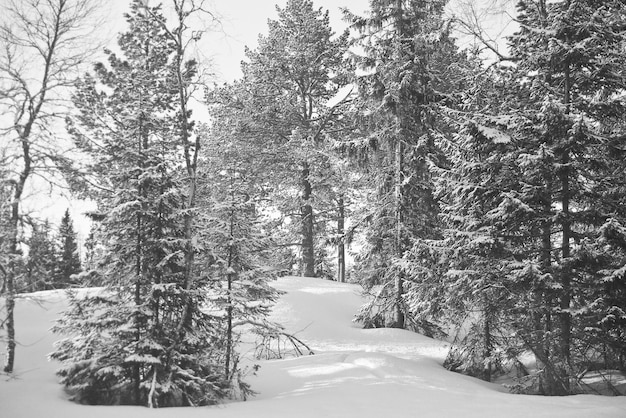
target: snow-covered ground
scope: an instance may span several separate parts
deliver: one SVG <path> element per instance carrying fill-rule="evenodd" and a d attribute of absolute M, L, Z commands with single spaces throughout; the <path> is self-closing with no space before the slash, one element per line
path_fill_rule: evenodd
<path fill-rule="evenodd" d="M 288 277 L 278 280 L 276 287 L 287 292 L 275 308 L 274 316 L 314 350 L 317 355 L 260 362 L 261 367 L 256 376 L 249 376 L 248 381 L 259 394 L 246 402 L 229 403 L 214 407 L 149 410 L 143 407 L 111 407 L 78 405 L 68 401 L 54 374 L 57 365 L 46 360 L 56 336 L 49 332 L 50 325 L 65 305 L 63 292 L 42 292 L 35 294 L 37 300 L 21 299 L 17 305 L 16 319 L 19 344 L 14 376 L 0 375 L 0 418 L 97 418 L 101 417 L 124 418 L 172 417 L 255 418 L 357 417 L 361 418 L 444 417 L 579 417 L 583 418 L 626 417 L 626 397 L 606 397 L 590 395 L 563 397 L 545 397 L 508 394 L 499 386 L 447 371 L 441 366 L 445 353 L 445 344 L 407 331 L 388 329 L 363 330 L 350 321 L 362 302 L 357 286 L 315 279 Z"/>

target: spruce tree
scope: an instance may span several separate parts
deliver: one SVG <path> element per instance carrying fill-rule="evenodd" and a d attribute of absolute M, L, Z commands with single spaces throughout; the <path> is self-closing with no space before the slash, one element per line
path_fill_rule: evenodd
<path fill-rule="evenodd" d="M 578 374 L 580 365 L 588 363 L 587 339 L 584 330 L 586 321 L 587 286 L 592 284 L 585 269 L 601 270 L 603 265 L 590 262 L 586 241 L 595 241 L 600 237 L 598 228 L 608 217 L 599 188 L 611 170 L 607 157 L 613 135 L 622 133 L 607 130 L 607 122 L 624 108 L 619 96 L 624 80 L 620 70 L 624 64 L 624 56 L 617 51 L 624 41 L 625 9 L 623 2 L 614 1 L 602 2 L 590 1 L 530 2 L 521 1 L 518 6 L 522 28 L 511 40 L 512 51 L 519 60 L 520 71 L 526 76 L 532 73 L 532 96 L 542 101 L 540 109 L 541 135 L 538 143 L 553 162 L 546 173 L 552 180 L 548 196 L 554 214 L 552 227 L 546 226 L 545 234 L 550 229 L 551 240 L 554 245 L 548 254 L 548 237 L 545 238 L 545 264 L 552 263 L 552 290 L 545 301 L 551 310 L 545 320 L 554 320 L 554 329 L 547 331 L 557 336 L 557 344 L 545 359 L 554 370 L 554 382 L 548 382 L 546 390 L 550 393 L 571 393 L 574 389 L 571 378 Z"/>
<path fill-rule="evenodd" d="M 450 82 L 442 75 L 455 56 L 456 50 L 443 18 L 444 1 L 372 1 L 369 16 L 363 17 L 346 14 L 361 35 L 356 42 L 363 50 L 363 56 L 357 56 L 356 61 L 362 72 L 356 79 L 359 96 L 356 105 L 357 130 L 350 146 L 357 155 L 367 154 L 366 172 L 370 176 L 371 186 L 375 191 L 366 204 L 366 213 L 362 217 L 367 221 L 366 240 L 360 263 L 361 281 L 367 291 L 375 291 L 372 301 L 362 308 L 357 318 L 367 326 L 390 326 L 425 330 L 431 327 L 422 312 L 412 309 L 407 302 L 407 293 L 412 292 L 413 305 L 417 307 L 425 294 L 420 295 L 419 289 L 424 289 L 418 276 L 407 277 L 408 255 L 417 241 L 437 238 L 439 234 L 437 221 L 438 205 L 434 197 L 433 174 L 430 167 L 440 159 L 437 141 L 438 136 L 435 107 L 441 103 Z"/>
<path fill-rule="evenodd" d="M 490 380 L 504 362 L 496 353 L 502 354 L 497 340 L 507 333 L 508 311 L 511 307 L 503 280 L 507 270 L 507 263 L 512 257 L 511 250 L 501 238 L 493 212 L 500 203 L 508 199 L 506 192 L 514 187 L 516 171 L 512 169 L 511 150 L 515 148 L 507 136 L 492 137 L 487 127 L 479 125 L 477 121 L 468 123 L 448 149 L 451 165 L 445 172 L 440 183 L 443 224 L 447 226 L 444 231 L 444 241 L 434 248 L 436 257 L 444 269 L 442 276 L 445 292 L 446 317 L 458 330 L 444 365 L 448 368 Z"/>
<path fill-rule="evenodd" d="M 55 282 L 55 277 L 57 269 L 57 252 L 50 225 L 48 220 L 39 225 L 35 224 L 30 237 L 27 242 L 28 250 L 28 256 L 25 264 L 26 270 L 22 286 L 20 286 L 20 291 L 31 292 L 42 290 L 46 290 L 59 288 L 60 284 Z"/>
<path fill-rule="evenodd" d="M 85 270 L 89 271 L 94 269 L 96 265 L 96 261 L 98 257 L 98 246 L 99 242 L 98 237 L 98 228 L 96 224 L 92 223 L 90 227 L 90 230 L 84 244 L 85 249 L 84 266 Z"/>
<path fill-rule="evenodd" d="M 505 298 L 504 310 L 511 314 L 506 324 L 515 331 L 515 337 L 501 342 L 503 350 L 516 354 L 528 350 L 536 357 L 540 373 L 535 375 L 535 386 L 525 389 L 546 394 L 567 394 L 577 391 L 577 377 L 593 364 L 614 365 L 623 351 L 618 344 L 607 350 L 607 341 L 619 341 L 615 312 L 622 309 L 613 297 L 622 291 L 620 268 L 619 232 L 622 213 L 616 191 L 623 189 L 623 177 L 616 172 L 615 155 L 621 153 L 615 146 L 624 133 L 618 116 L 624 107 L 621 91 L 624 56 L 617 51 L 624 41 L 624 6 L 622 2 L 568 1 L 549 2 L 541 1 L 519 1 L 518 10 L 521 29 L 509 40 L 516 66 L 493 73 L 493 86 L 478 93 L 477 102 L 482 103 L 466 132 L 472 144 L 485 144 L 494 151 L 476 161 L 476 152 L 482 146 L 463 147 L 464 156 L 457 160 L 456 173 L 472 171 L 476 174 L 458 180 L 471 194 L 460 195 L 459 206 L 450 210 L 451 219 L 461 219 L 465 236 L 481 226 L 504 251 L 491 251 L 481 258 L 500 270 L 499 283 L 511 296 Z M 467 217 L 467 208 L 479 208 L 474 221 Z M 505 182 L 495 179 L 483 184 L 480 180 L 499 174 Z M 457 247 L 466 251 L 469 247 L 459 239 Z M 509 145 L 497 145 L 504 137 Z"/>
<path fill-rule="evenodd" d="M 603 369 L 615 369 L 626 371 L 626 294 L 626 206 L 624 202 L 626 194 L 626 173 L 623 162 L 626 157 L 626 151 L 623 146 L 623 132 L 624 126 L 619 116 L 615 115 L 604 123 L 605 132 L 613 138 L 606 144 L 608 170 L 604 170 L 590 199 L 600 198 L 605 216 L 604 221 L 593 241 L 586 241 L 586 248 L 589 258 L 580 257 L 582 262 L 587 262 L 593 266 L 592 274 L 587 275 L 586 286 L 590 290 L 585 299 L 591 308 L 584 324 L 585 330 L 596 348 L 588 363 L 601 364 Z M 603 360 L 598 363 L 598 356 Z"/>
<path fill-rule="evenodd" d="M 54 282 L 55 287 L 66 287 L 76 283 L 70 276 L 80 273 L 82 269 L 78 246 L 76 240 L 76 234 L 74 230 L 73 222 L 70 215 L 68 208 L 65 212 L 60 224 L 57 238 L 59 251 Z"/>

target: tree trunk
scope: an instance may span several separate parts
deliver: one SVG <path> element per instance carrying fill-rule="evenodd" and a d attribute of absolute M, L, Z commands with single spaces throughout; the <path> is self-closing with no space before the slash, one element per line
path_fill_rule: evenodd
<path fill-rule="evenodd" d="M 312 192 L 312 188 L 309 177 L 310 173 L 309 163 L 305 162 L 302 165 L 301 175 L 302 195 L 301 217 L 302 249 L 302 275 L 306 277 L 315 277 L 315 265 L 314 242 L 314 226 L 313 211 L 311 203 Z"/>
<path fill-rule="evenodd" d="M 147 196 L 146 190 L 143 186 L 141 178 L 146 168 L 145 162 L 146 152 L 148 148 L 148 130 L 145 126 L 144 116 L 142 113 L 139 118 L 139 136 L 137 140 L 137 152 L 140 157 L 139 165 L 142 170 L 137 179 L 137 194 L 141 200 L 139 209 L 137 213 L 136 226 L 135 261 L 135 279 L 134 300 L 136 312 L 135 315 L 135 339 L 138 344 L 141 339 L 141 320 L 140 307 L 142 304 L 141 291 L 146 263 L 144 263 L 144 244 L 142 231 L 143 227 L 143 219 L 144 207 Z M 141 365 L 137 363 L 132 367 L 133 391 L 134 405 L 141 405 Z M 147 44 L 146 49 L 146 53 L 148 53 L 149 46 Z"/>
<path fill-rule="evenodd" d="M 402 174 L 403 166 L 402 143 L 401 138 L 397 138 L 395 146 L 395 187 L 394 194 L 395 216 L 395 256 L 399 259 L 403 257 L 404 250 L 402 240 L 402 224 L 403 220 L 402 211 Z M 404 281 L 402 272 L 397 271 L 395 287 L 396 295 L 396 316 L 394 326 L 395 328 L 405 328 L 405 318 L 403 308 Z"/>
<path fill-rule="evenodd" d="M 225 367 L 225 379 L 228 381 L 230 377 L 231 357 L 233 349 L 233 318 L 232 295 L 231 297 L 233 278 L 233 274 L 229 273 L 227 275 L 227 289 L 228 291 L 226 303 L 227 303 L 227 329 L 226 344 Z M 232 254 L 232 249 L 229 255 L 229 272 L 232 267 L 230 263 L 230 258 Z"/>
<path fill-rule="evenodd" d="M 15 301 L 14 276 L 14 265 L 13 261 L 10 261 L 6 279 L 6 304 L 5 302 L 7 319 L 6 318 L 7 340 L 7 359 L 3 369 L 5 373 L 12 373 L 14 367 L 16 343 L 15 336 L 15 326 L 14 315 Z"/>
<path fill-rule="evenodd" d="M 342 195 L 338 200 L 338 208 L 337 231 L 337 235 L 338 239 L 337 244 L 338 267 L 337 280 L 342 283 L 345 283 L 346 279 L 345 274 L 346 265 L 345 258 L 345 203 Z"/>
<path fill-rule="evenodd" d="M 136 274 L 134 294 L 134 300 L 137 312 L 139 312 L 139 307 L 141 304 L 141 287 L 142 265 L 142 246 L 141 223 L 141 213 L 138 212 L 136 226 L 137 230 L 136 253 L 135 255 L 136 259 Z M 141 383 L 140 372 L 140 364 L 134 364 L 132 369 L 133 389 L 133 397 L 135 405 L 140 405 L 141 397 L 140 387 Z M 135 338 L 138 343 L 141 339 L 140 322 L 139 313 L 135 313 L 136 328 Z"/>
<path fill-rule="evenodd" d="M 552 349 L 553 342 L 551 337 L 552 331 L 552 310 L 554 299 L 552 291 L 544 287 L 540 289 L 535 289 L 537 307 L 533 321 L 535 325 L 533 332 L 538 337 L 535 343 L 536 360 L 539 367 L 544 369 L 540 385 L 540 393 L 547 395 L 558 394 L 561 389 L 560 377 L 554 373 L 555 369 L 551 363 Z M 552 193 L 553 183 L 551 174 L 546 171 L 544 180 L 546 184 L 543 199 L 543 213 L 544 219 L 542 227 L 540 264 L 542 274 L 552 273 L 552 211 L 553 197 Z M 546 156 L 544 151 L 544 161 Z"/>
<path fill-rule="evenodd" d="M 566 149 L 562 157 L 563 170 L 562 177 L 562 209 L 563 213 L 562 230 L 562 243 L 561 247 L 562 255 L 561 286 L 562 285 L 560 302 L 561 314 L 560 312 L 561 332 L 561 356 L 563 361 L 569 364 L 570 354 L 571 326 L 571 319 L 569 311 L 571 300 L 571 284 L 569 260 L 571 254 L 569 242 L 571 235 L 569 204 L 569 170 L 567 166 L 569 163 L 569 153 Z"/>
<path fill-rule="evenodd" d="M 227 284 L 228 288 L 227 305 L 227 330 L 226 347 L 225 366 L 224 375 L 227 382 L 230 378 L 231 356 L 233 348 L 233 311 L 231 293 L 232 289 L 233 275 L 231 274 L 227 274 Z"/>
<path fill-rule="evenodd" d="M 396 139 L 394 153 L 394 200 L 395 220 L 394 255 L 398 260 L 402 258 L 404 254 L 404 250 L 402 240 L 402 230 L 403 216 L 402 211 L 403 197 L 402 192 L 403 170 L 403 149 L 402 145 L 403 137 L 403 118 L 397 112 L 395 116 L 396 128 Z M 395 279 L 395 306 L 396 310 L 394 327 L 399 328 L 405 328 L 405 317 L 403 307 L 404 283 L 403 275 L 401 271 L 397 271 Z M 399 58 L 402 54 L 402 45 L 404 35 L 403 14 L 403 0 L 395 0 L 395 21 L 396 31 L 398 35 L 395 41 L 395 52 Z"/>
<path fill-rule="evenodd" d="M 14 316 L 15 304 L 15 260 L 18 256 L 17 252 L 18 223 L 19 219 L 19 202 L 23 188 L 18 183 L 14 196 L 14 200 L 12 204 L 12 211 L 9 242 L 9 260 L 8 269 L 6 277 L 6 291 L 5 302 L 6 310 L 7 348 L 7 358 L 3 369 L 5 373 L 12 373 L 14 368 L 16 343 L 15 336 L 15 320 Z"/>
<path fill-rule="evenodd" d="M 560 352 L 561 360 L 564 368 L 569 369 L 571 345 L 571 315 L 569 311 L 571 303 L 571 281 L 570 258 L 571 254 L 570 247 L 571 230 L 570 211 L 570 170 L 569 166 L 570 160 L 569 150 L 566 146 L 561 157 L 562 168 L 561 173 L 562 235 L 561 251 L 562 253 L 561 286 L 562 286 L 559 306 L 561 310 L 560 315 Z M 566 63 L 564 70 L 564 99 L 567 114 L 569 115 L 571 99 L 570 94 L 570 70 L 569 63 Z M 569 380 L 564 382 L 567 390 L 569 391 Z M 568 375 L 567 370 L 564 370 L 564 376 Z"/>
<path fill-rule="evenodd" d="M 5 365 L 3 369 L 5 373 L 12 373 L 14 368 L 16 346 L 15 331 L 15 320 L 14 316 L 15 304 L 15 260 L 20 256 L 18 252 L 18 239 L 19 207 L 26 182 L 31 173 L 32 165 L 32 159 L 30 151 L 30 146 L 29 135 L 36 116 L 31 114 L 28 124 L 22 129 L 17 129 L 20 135 L 22 148 L 22 155 L 24 162 L 24 167 L 15 186 L 11 208 L 11 213 L 9 229 L 10 233 L 9 240 L 9 268 L 6 277 L 6 303 L 7 351 L 7 356 Z"/>
<path fill-rule="evenodd" d="M 227 316 L 227 329 L 226 344 L 225 367 L 225 379 L 229 381 L 230 377 L 231 358 L 233 347 L 233 316 L 232 295 L 233 273 L 232 275 L 234 260 L 234 250 L 233 246 L 234 240 L 234 208 L 231 212 L 230 223 L 230 240 L 231 244 L 229 245 L 228 254 L 227 277 L 227 297 L 226 302 L 227 306 L 226 310 Z M 232 192 L 232 186 L 231 184 L 231 194 Z"/>
<path fill-rule="evenodd" d="M 490 382 L 492 377 L 492 363 L 490 358 L 492 354 L 492 347 L 491 324 L 491 310 L 487 300 L 485 300 L 484 315 L 484 325 L 483 340 L 484 346 L 483 357 L 485 361 L 484 376 L 484 380 Z"/>
<path fill-rule="evenodd" d="M 184 210 L 184 237 L 185 241 L 184 252 L 183 288 L 185 293 L 186 300 L 182 319 L 178 327 L 179 341 L 182 341 L 185 327 L 190 327 L 193 319 L 194 302 L 189 293 L 194 286 L 194 271 L 195 249 L 193 243 L 193 230 L 195 222 L 195 215 L 194 211 L 196 203 L 197 185 L 197 162 L 200 145 L 199 135 L 192 139 L 192 124 L 188 107 L 189 93 L 187 87 L 187 81 L 183 78 L 186 71 L 184 61 L 186 42 L 183 37 L 187 24 L 188 13 L 184 9 L 184 1 L 180 2 L 174 2 L 178 23 L 178 28 L 170 33 L 176 46 L 176 59 L 175 74 L 177 79 L 178 99 L 180 108 L 178 109 L 180 118 L 179 135 L 180 142 L 182 146 L 187 176 L 187 201 Z"/>

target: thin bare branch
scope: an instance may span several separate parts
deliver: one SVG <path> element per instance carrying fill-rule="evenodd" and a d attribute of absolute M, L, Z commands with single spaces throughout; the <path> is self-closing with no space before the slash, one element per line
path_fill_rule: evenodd
<path fill-rule="evenodd" d="M 458 32 L 465 36 L 470 38 L 475 48 L 481 52 L 487 51 L 499 62 L 515 60 L 506 53 L 506 42 L 505 37 L 510 31 L 514 21 L 510 14 L 515 2 L 511 0 L 455 0 L 451 8 L 454 12 L 453 21 Z"/>

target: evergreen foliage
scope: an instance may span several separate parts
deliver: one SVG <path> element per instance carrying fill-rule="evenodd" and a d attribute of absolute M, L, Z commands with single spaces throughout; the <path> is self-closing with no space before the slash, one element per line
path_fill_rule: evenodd
<path fill-rule="evenodd" d="M 508 137 L 473 120 L 458 134 L 454 147 L 449 148 L 451 164 L 439 184 L 442 207 L 442 221 L 446 225 L 443 242 L 438 245 L 435 252 L 443 267 L 443 281 L 446 316 L 459 330 L 445 364 L 447 367 L 490 380 L 495 373 L 504 371 L 504 367 L 512 361 L 517 365 L 516 358 L 521 351 L 510 345 L 510 324 L 517 322 L 516 297 L 510 292 L 516 286 L 508 277 L 513 266 L 517 266 L 519 258 L 527 249 L 522 232 L 511 228 L 507 221 L 513 219 L 520 221 L 528 218 L 530 209 L 520 203 L 515 191 L 520 189 L 516 147 Z M 536 273 L 534 265 L 527 272 Z"/>
<path fill-rule="evenodd" d="M 33 223 L 30 235 L 25 243 L 28 249 L 27 255 L 23 261 L 23 272 L 17 275 L 18 280 L 16 282 L 18 292 L 33 292 L 42 290 L 61 289 L 76 284 L 70 276 L 81 272 L 81 266 L 76 239 L 76 235 L 73 230 L 72 222 L 68 211 L 66 211 L 59 228 L 58 234 L 54 234 L 49 222 Z"/>

